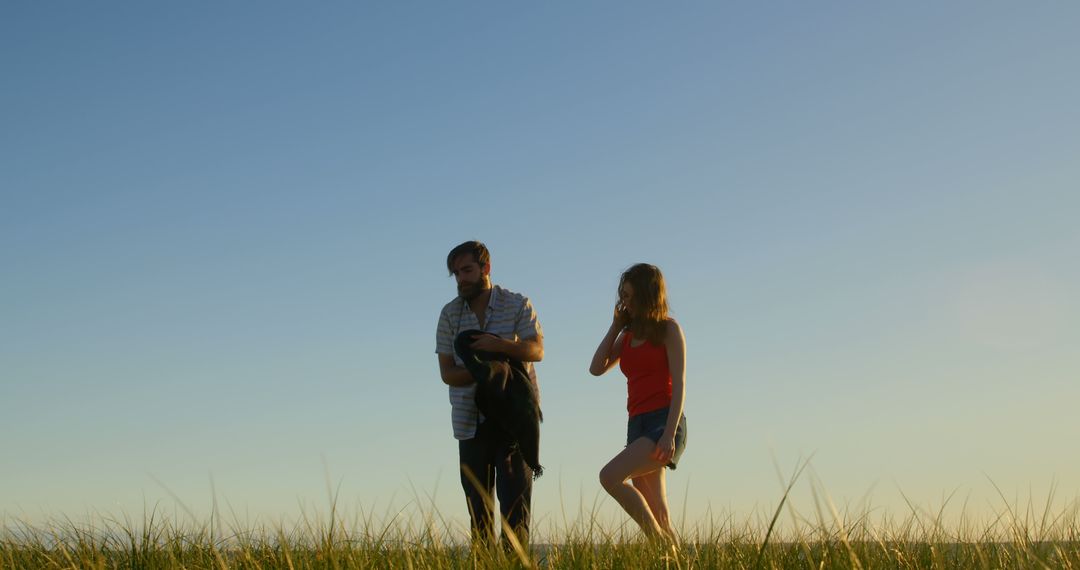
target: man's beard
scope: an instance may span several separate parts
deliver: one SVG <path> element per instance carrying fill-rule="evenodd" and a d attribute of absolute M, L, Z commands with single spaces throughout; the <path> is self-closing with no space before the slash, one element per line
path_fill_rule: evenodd
<path fill-rule="evenodd" d="M 476 298 L 484 292 L 487 288 L 483 280 L 475 282 L 465 282 L 458 284 L 459 297 L 467 301 L 470 301 Z"/>

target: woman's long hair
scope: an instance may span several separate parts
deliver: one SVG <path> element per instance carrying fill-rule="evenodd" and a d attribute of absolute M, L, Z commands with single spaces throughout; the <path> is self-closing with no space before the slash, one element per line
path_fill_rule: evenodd
<path fill-rule="evenodd" d="M 634 291 L 627 308 L 629 315 L 629 329 L 635 338 L 645 339 L 654 344 L 662 344 L 665 338 L 669 310 L 668 306 L 665 281 L 659 268 L 650 264 L 640 263 L 632 266 L 622 274 L 619 284 L 620 292 L 624 283 L 629 283 Z"/>

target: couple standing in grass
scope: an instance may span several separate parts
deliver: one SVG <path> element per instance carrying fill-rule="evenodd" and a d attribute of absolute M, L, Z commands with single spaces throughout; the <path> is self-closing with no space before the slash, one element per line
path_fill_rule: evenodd
<path fill-rule="evenodd" d="M 475 331 L 468 349 L 510 362 L 534 397 L 537 379 L 532 363 L 543 360 L 543 332 L 529 298 L 491 283 L 491 255 L 482 242 L 468 241 L 452 249 L 447 258 L 447 269 L 456 279 L 458 296 L 443 307 L 438 323 L 436 349 L 442 381 L 449 387 L 454 437 L 458 440 L 462 485 L 469 510 L 473 541 L 494 543 L 493 499 L 497 497 L 505 529 L 513 529 L 520 544 L 527 546 L 533 472 L 511 430 L 481 413 L 477 405 L 477 380 L 484 384 L 483 394 L 491 392 L 489 378 L 476 378 L 455 350 L 455 338 L 464 331 Z M 682 410 L 685 398 L 685 344 L 680 326 L 668 316 L 665 282 L 657 266 L 637 263 L 621 275 L 612 321 L 590 364 L 589 371 L 598 377 L 618 364 L 627 378 L 629 415 L 626 446 L 600 470 L 600 481 L 604 488 L 640 526 L 648 537 L 678 542 L 669 517 L 664 467 L 675 469 L 686 443 L 686 420 Z M 513 393 L 513 379 L 501 378 L 498 385 Z M 502 535 L 505 544 L 510 540 L 505 531 Z"/>

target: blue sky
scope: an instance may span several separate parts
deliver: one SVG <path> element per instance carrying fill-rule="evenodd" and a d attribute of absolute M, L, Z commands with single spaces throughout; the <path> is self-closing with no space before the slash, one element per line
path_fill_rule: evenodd
<path fill-rule="evenodd" d="M 274 519 L 324 502 L 326 476 L 341 484 L 343 507 L 373 509 L 431 492 L 441 512 L 464 519 L 447 400 L 433 353 L 437 312 L 455 293 L 442 265 L 450 246 L 477 238 L 492 248 L 494 280 L 533 299 L 546 333 L 547 357 L 538 367 L 545 409 L 542 456 L 549 473 L 536 484 L 538 519 L 555 522 L 561 499 L 572 511 L 600 493 L 595 473 L 622 445 L 626 387 L 620 375 L 590 378 L 585 367 L 608 322 L 618 274 L 632 262 L 651 261 L 666 271 L 673 308 L 687 335 L 689 448 L 669 483 L 677 510 L 686 496 L 688 521 L 725 509 L 742 519 L 779 498 L 772 456 L 787 470 L 809 453 L 822 484 L 839 504 L 854 504 L 867 493 L 887 511 L 907 510 L 899 491 L 928 506 L 958 488 L 979 516 L 1001 507 L 988 477 L 1009 493 L 1045 492 L 1055 479 L 1062 502 L 1076 498 L 1080 467 L 1075 455 L 1080 291 L 1080 136 L 1080 81 L 1075 74 L 1080 8 L 1066 3 L 968 2 L 882 6 L 853 3 L 501 3 L 121 4 L 8 3 L 0 7 L 0 265 L 0 453 L 0 515 L 18 517 L 142 510 L 144 502 L 209 508 L 212 487 L 240 511 Z"/>

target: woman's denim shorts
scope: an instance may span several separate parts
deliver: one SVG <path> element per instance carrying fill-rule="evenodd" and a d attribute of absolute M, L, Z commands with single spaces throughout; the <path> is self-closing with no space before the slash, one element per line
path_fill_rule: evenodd
<path fill-rule="evenodd" d="M 655 442 L 661 438 L 666 427 L 669 411 L 669 407 L 629 417 L 627 429 L 627 446 L 641 437 L 646 437 Z M 680 419 L 676 429 L 674 454 L 666 466 L 674 470 L 685 448 L 687 439 L 687 421 L 684 414 Z"/>

